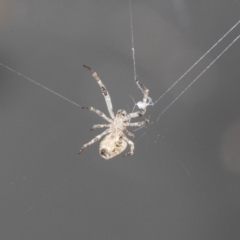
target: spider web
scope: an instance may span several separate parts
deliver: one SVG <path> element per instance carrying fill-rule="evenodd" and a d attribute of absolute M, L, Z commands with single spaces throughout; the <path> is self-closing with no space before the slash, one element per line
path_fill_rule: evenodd
<path fill-rule="evenodd" d="M 150 96 L 154 99 L 154 105 L 152 109 L 151 109 L 150 105 L 147 109 L 147 119 L 151 111 L 152 116 L 151 117 L 152 124 L 147 127 L 144 131 L 140 132 L 137 138 L 134 142 L 141 142 L 142 146 L 141 150 L 146 150 L 145 152 L 150 152 L 154 147 L 152 146 L 154 142 L 156 147 L 161 145 L 159 144 L 165 144 L 160 140 L 163 135 L 161 127 L 166 123 L 161 116 L 168 110 L 172 107 L 171 111 L 177 112 L 173 104 L 177 103 L 179 99 L 197 80 L 201 81 L 200 78 L 210 67 L 212 67 L 215 62 L 225 53 L 231 49 L 230 47 L 238 40 L 239 36 L 230 38 L 229 35 L 231 33 L 238 27 L 239 21 L 234 25 L 230 28 L 225 26 L 226 33 L 219 38 L 216 42 L 212 41 L 212 46 L 208 51 L 209 46 L 204 49 L 205 53 L 202 55 L 198 55 L 197 61 L 192 61 L 188 70 L 183 70 L 180 75 L 180 78 L 175 78 L 173 84 L 168 84 L 166 90 L 161 94 L 159 94 L 160 84 L 159 82 L 156 82 L 157 86 L 154 92 L 154 85 L 151 84 L 151 78 L 144 79 L 143 76 L 142 66 L 141 62 L 142 56 L 137 54 L 142 51 L 139 47 L 138 40 L 142 38 L 139 38 L 134 36 L 139 35 L 139 28 L 134 26 L 140 24 L 136 20 L 135 16 L 136 6 L 129 0 L 129 8 L 126 9 L 130 11 L 130 23 L 129 25 L 131 29 L 132 48 L 131 49 L 133 65 L 134 75 L 134 81 L 137 77 L 136 64 L 137 66 L 138 72 L 140 80 L 150 89 Z M 42 204 L 46 202 L 47 199 L 57 192 L 58 192 L 61 187 L 66 183 L 69 185 L 66 187 L 70 187 L 72 182 L 76 180 L 75 177 L 77 175 L 81 172 L 84 176 L 84 171 L 88 166 L 94 162 L 99 167 L 98 163 L 97 163 L 96 159 L 90 160 L 83 157 L 79 161 L 82 161 L 82 159 L 85 159 L 84 163 L 80 162 L 80 166 L 77 171 L 75 171 L 75 166 L 74 169 L 68 168 L 68 165 L 71 165 L 73 161 L 66 163 L 67 164 L 62 163 L 56 167 L 59 169 L 63 169 L 60 167 L 64 166 L 68 169 L 68 173 L 64 172 L 61 178 L 57 178 L 53 180 L 54 184 L 46 188 L 48 189 L 39 193 L 35 190 L 38 186 L 36 185 L 32 186 L 31 184 L 28 184 L 28 189 L 31 189 L 31 192 L 39 196 L 38 199 L 32 202 L 31 201 L 27 201 L 27 197 L 31 200 L 31 196 L 27 196 L 25 199 L 26 203 L 23 208 L 19 211 L 19 215 L 29 216 L 33 212 Z M 21 77 L 39 86 L 50 93 L 62 99 L 63 108 L 69 108 L 69 103 L 74 106 L 81 107 L 81 105 L 77 103 L 78 101 L 82 104 L 87 102 L 83 98 L 79 101 L 78 98 L 71 98 L 71 91 L 68 92 L 67 97 L 65 97 L 65 92 L 59 90 L 56 83 L 53 84 L 49 81 L 43 82 L 43 84 L 38 82 L 40 78 L 33 79 L 28 77 L 27 78 L 28 74 L 23 74 L 18 71 L 14 65 L 5 64 L 1 62 L 0 65 L 5 68 L 9 71 L 11 71 Z M 216 56 L 211 58 L 211 61 L 207 62 L 207 65 L 203 67 L 200 64 L 200 71 L 195 77 L 191 77 L 190 83 L 185 84 L 183 88 L 175 95 L 173 100 L 171 100 L 167 103 L 164 102 L 164 106 L 162 112 L 160 109 L 163 96 L 167 96 L 176 86 L 180 81 L 182 81 L 188 73 L 191 73 L 192 69 L 199 65 L 203 58 L 206 59 L 205 56 L 211 52 L 209 51 L 215 50 L 217 46 L 219 46 L 222 42 L 222 41 L 227 39 L 228 41 L 225 46 L 221 46 L 221 48 L 216 54 Z M 58 114 L 58 118 L 63 118 L 67 120 L 62 124 L 57 121 L 55 117 L 54 119 L 49 118 L 49 121 L 56 127 L 56 131 L 63 127 L 68 123 L 68 116 L 76 110 L 73 108 L 72 112 L 68 111 L 64 116 L 58 113 L 62 111 L 60 109 L 56 110 L 50 110 L 55 112 L 51 114 Z M 52 137 L 52 133 L 55 133 L 54 129 L 50 129 L 54 132 L 47 132 L 44 128 L 40 128 L 44 131 L 40 137 L 39 135 L 40 142 L 44 142 L 44 138 L 52 138 L 52 143 L 56 140 Z M 79 126 L 79 122 L 84 122 L 84 117 L 76 114 L 73 118 L 78 118 L 78 123 L 70 123 L 75 126 L 73 131 L 76 131 L 76 128 L 88 128 L 86 124 Z M 108 74 L 107 68 L 100 74 L 98 70 L 99 69 L 95 69 L 94 64 L 89 64 L 96 70 L 103 81 L 107 87 L 110 85 L 105 82 L 104 72 L 106 77 Z M 181 159 L 179 159 L 179 162 L 182 167 L 187 175 L 191 177 L 193 173 L 185 165 L 184 161 Z M 25 187 L 24 183 L 17 185 L 18 180 L 16 177 L 9 181 L 7 179 L 9 186 L 13 186 Z M 50 158 L 55 158 L 56 154 L 60 160 L 60 155 L 57 154 L 56 149 L 58 148 L 54 148 L 54 151 L 49 152 L 53 152 L 49 158 L 44 161 L 45 165 L 48 161 L 53 163 Z M 34 177 L 33 175 L 29 176 L 25 174 L 24 170 L 20 175 L 21 177 L 24 176 L 21 180 L 23 182 Z M 89 76 L 89 82 L 87 79 L 85 84 L 84 82 L 87 74 L 84 77 L 84 81 L 79 82 L 79 84 L 84 86 L 84 89 L 89 87 L 86 86 L 91 82 L 91 76 Z M 37 159 L 37 161 L 41 162 L 42 159 L 40 151 L 35 151 L 40 157 L 36 155 L 31 156 L 32 159 Z M 79 146 L 87 140 L 85 137 L 80 138 L 83 142 L 80 143 L 76 136 L 74 140 L 78 148 Z M 152 128 L 155 131 L 151 138 L 154 140 L 149 140 L 148 131 L 151 131 Z M 137 143 L 134 149 L 136 154 L 140 149 Z M 68 159 L 67 155 L 75 148 L 71 146 L 71 151 L 67 152 L 65 157 L 64 155 L 65 160 Z M 110 93 L 114 102 L 114 87 Z M 36 110 L 32 108 L 33 114 L 37 114 L 35 113 L 40 110 L 36 106 Z M 32 132 L 28 131 L 25 136 L 31 136 Z M 132 164 L 128 158 L 127 163 L 126 161 L 128 167 Z M 33 142 L 32 146 L 28 146 L 29 149 L 36 147 Z M 46 108 L 49 103 L 49 99 L 45 101 L 43 100 L 46 104 Z M 35 168 L 41 170 L 41 163 Z M 193 141 L 190 141 L 190 145 L 193 149 Z M 121 171 L 122 175 L 126 171 L 126 167 L 124 167 L 124 171 Z M 34 98 L 35 96 L 29 92 L 30 97 Z M 33 120 L 37 120 L 32 116 L 28 116 Z M 30 155 L 26 148 L 26 156 Z M 20 82 L 18 86 L 20 87 L 24 83 Z M 18 120 L 19 122 L 24 121 L 24 118 Z M 77 64 L 73 67 L 68 65 L 68 67 L 76 68 Z M 68 138 L 64 135 L 62 135 L 61 138 Z M 173 137 L 170 137 L 170 140 L 174 142 Z M 90 115 L 92 113 L 84 113 L 84 116 L 88 114 Z M 100 92 L 99 90 L 96 85 L 96 91 Z M 50 100 L 55 101 L 59 100 L 54 100 L 55 96 Z M 92 79 L 92 87 L 95 83 Z M 88 93 L 92 91 L 92 89 L 88 89 Z M 23 107 L 23 113 L 28 113 L 28 111 L 24 111 Z M 44 171 L 40 171 L 40 174 L 44 174 Z M 23 87 L 28 87 L 26 83 Z M 94 102 L 98 101 L 96 97 Z M 50 146 L 49 149 L 54 147 L 55 146 Z M 162 119 L 163 123 L 158 120 Z M 94 166 L 93 171 L 92 177 L 94 174 Z M 41 69 L 41 73 L 45 70 Z M 76 75 L 76 79 L 80 77 Z M 167 118 L 167 114 L 163 115 Z M 66 147 L 70 148 L 70 144 Z M 137 41 L 134 41 L 134 38 L 135 37 Z M 135 45 L 136 43 L 136 53 L 135 50 Z M 34 70 L 33 74 L 29 74 L 34 76 Z M 50 169 L 53 167 L 49 165 Z M 83 181 L 84 183 L 84 178 L 81 178 Z M 128 13 L 125 15 L 129 15 L 129 11 Z M 190 93 L 192 89 L 188 91 Z M 26 100 L 23 104 L 26 104 Z M 153 112 L 156 112 L 155 116 Z M 34 135 L 37 132 L 33 132 Z M 91 136 L 95 136 L 95 132 L 94 134 Z M 12 144 L 15 146 L 15 142 Z M 58 82 L 61 84 L 63 82 Z M 17 156 L 14 155 L 13 158 Z M 22 189 L 23 191 L 27 189 Z M 144 29 L 141 30 L 144 32 Z M 17 150 L 19 150 L 17 147 L 16 145 Z M 88 172 L 91 174 L 91 171 Z M 43 180 L 42 176 L 41 181 Z M 111 90 L 111 86 L 109 87 Z M 25 96 L 29 98 L 29 96 Z M 141 98 L 137 100 L 141 100 Z M 108 164 L 111 165 L 112 163 Z M 148 175 L 145 176 L 149 177 Z M 15 213 L 11 214 L 14 215 Z M 140 172 L 145 173 L 146 172 Z M 63 175 L 66 174 L 66 176 Z"/>
<path fill-rule="evenodd" d="M 158 97 L 156 101 L 154 101 L 153 105 L 158 103 L 158 101 L 162 99 L 167 93 L 185 77 L 193 68 L 197 66 L 197 64 L 201 61 L 222 41 L 237 27 L 240 22 L 240 20 L 230 28 L 217 42 L 213 44 L 213 46 L 208 49 L 193 65 L 191 65 L 189 69 L 172 84 L 160 97 Z M 189 85 L 181 92 L 159 115 L 157 119 L 158 122 L 160 117 L 160 116 L 174 104 L 191 86 L 209 69 L 226 51 L 240 38 L 239 34 L 232 42 L 228 44 L 226 48 L 208 64 L 205 68 L 198 76 L 193 79 Z M 130 18 L 131 33 L 132 45 L 132 55 L 133 63 L 134 75 L 134 79 L 137 79 L 136 62 L 135 56 L 134 35 L 133 30 L 132 9 L 132 5 L 131 0 L 129 0 Z M 141 89 L 142 93 L 143 91 L 139 85 L 137 86 Z"/>

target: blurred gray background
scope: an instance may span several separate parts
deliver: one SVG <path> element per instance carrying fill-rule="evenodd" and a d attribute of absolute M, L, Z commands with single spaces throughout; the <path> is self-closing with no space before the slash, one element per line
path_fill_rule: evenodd
<path fill-rule="evenodd" d="M 22 77 L 18 72 L 82 106 L 92 106 L 108 114 L 105 102 L 99 87 L 88 70 L 83 68 L 82 63 L 91 66 L 98 74 L 110 92 L 115 112 L 122 108 L 131 111 L 134 104 L 130 95 L 137 101 L 142 100 L 142 93 L 134 83 L 129 8 L 129 1 L 103 0 L 69 0 L 20 0 L 16 1 L 0 0 L 0 63 L 12 68 L 16 73 L 0 65 L 0 129 L 1 133 L 0 170 L 0 239 L 7 239 L 130 239 L 199 240 L 240 239 L 240 80 L 239 60 L 240 46 L 239 40 L 187 90 L 157 121 L 159 115 L 240 33 L 240 24 L 184 78 L 156 104 L 147 108 L 146 118 L 150 118 L 151 124 L 135 132 L 135 154 L 131 157 L 118 156 L 110 161 L 102 160 L 98 153 L 99 143 L 94 144 L 78 156 L 79 148 L 104 130 L 89 131 L 93 124 L 105 122 L 94 113 L 82 109 Z M 200 1 L 186 0 L 138 1 L 132 0 L 133 25 L 138 79 L 148 87 L 153 100 L 157 99 L 239 20 L 240 2 L 232 0 L 218 0 Z"/>

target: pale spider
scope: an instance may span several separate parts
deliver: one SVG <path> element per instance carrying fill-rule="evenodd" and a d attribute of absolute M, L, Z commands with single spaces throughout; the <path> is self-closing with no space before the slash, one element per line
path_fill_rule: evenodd
<path fill-rule="evenodd" d="M 128 143 L 130 147 L 130 151 L 123 156 L 133 155 L 134 149 L 134 143 L 126 137 L 125 133 L 126 134 L 131 137 L 135 136 L 125 128 L 130 127 L 140 127 L 148 123 L 149 123 L 149 119 L 141 122 L 131 123 L 130 124 L 131 118 L 135 118 L 144 115 L 146 111 L 146 107 L 151 104 L 148 104 L 148 100 L 150 101 L 148 94 L 149 90 L 141 83 L 136 79 L 138 85 L 142 87 L 143 95 L 143 100 L 142 105 L 143 107 L 139 109 L 139 111 L 127 114 L 126 110 L 118 110 L 115 117 L 113 110 L 111 99 L 109 94 L 106 88 L 98 76 L 96 72 L 89 67 L 84 65 L 82 65 L 91 71 L 92 75 L 100 86 L 103 95 L 105 99 L 108 110 L 111 118 L 107 117 L 104 113 L 92 107 L 82 107 L 83 109 L 87 109 L 96 113 L 101 117 L 105 119 L 110 124 L 97 124 L 92 127 L 91 130 L 98 128 L 107 128 L 104 132 L 98 135 L 93 139 L 89 142 L 83 145 L 79 152 L 79 154 L 86 148 L 100 139 L 105 135 L 107 136 L 103 139 L 100 144 L 99 153 L 101 157 L 107 160 L 114 157 L 118 155 L 125 150 Z"/>

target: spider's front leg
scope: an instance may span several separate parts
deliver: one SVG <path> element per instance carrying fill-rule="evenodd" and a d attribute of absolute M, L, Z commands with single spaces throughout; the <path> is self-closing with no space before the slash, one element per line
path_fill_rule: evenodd
<path fill-rule="evenodd" d="M 83 65 L 83 66 L 91 71 L 92 75 L 95 79 L 99 85 L 101 89 L 103 95 L 105 99 L 108 110 L 111 117 L 113 120 L 114 116 L 113 109 L 110 95 L 105 86 L 102 82 L 101 79 L 100 79 L 95 71 L 89 67 L 85 65 Z"/>
<path fill-rule="evenodd" d="M 80 149 L 79 154 L 86 148 L 90 146 L 92 144 L 98 141 L 99 140 L 105 135 L 109 133 L 109 129 L 106 130 L 102 133 L 97 136 L 89 142 L 83 145 L 84 146 Z"/>
<path fill-rule="evenodd" d="M 139 117 L 145 114 L 146 113 L 146 109 L 148 97 L 149 90 L 143 85 L 140 81 L 136 80 L 137 84 L 142 88 L 143 94 L 143 106 L 145 107 L 140 108 L 139 111 L 133 113 L 129 113 L 128 116 L 130 118 L 134 118 Z"/>
<path fill-rule="evenodd" d="M 109 118 L 103 113 L 99 110 L 96 109 L 92 107 L 82 107 L 82 109 L 86 109 L 92 111 L 96 113 L 101 117 L 103 118 L 110 123 L 112 123 L 112 120 Z"/>
<path fill-rule="evenodd" d="M 99 128 L 109 127 L 111 125 L 109 124 L 98 124 L 94 125 L 91 129 L 92 130 Z"/>
<path fill-rule="evenodd" d="M 140 127 L 145 125 L 149 123 L 149 120 L 147 119 L 144 121 L 132 123 L 128 123 L 127 126 L 134 127 Z"/>

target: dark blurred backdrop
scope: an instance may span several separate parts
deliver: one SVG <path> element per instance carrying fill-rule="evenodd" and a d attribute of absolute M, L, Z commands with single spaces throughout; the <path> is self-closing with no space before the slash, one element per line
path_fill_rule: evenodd
<path fill-rule="evenodd" d="M 82 65 L 89 65 L 96 71 L 110 92 L 115 112 L 121 108 L 131 111 L 134 104 L 130 96 L 134 98 L 136 102 L 142 100 L 142 93 L 134 83 L 129 6 L 129 1 L 103 0 L 69 0 L 20 0 L 16 1 L 0 0 L 0 62 L 16 72 L 0 65 L 0 147 L 0 231 L 1 239 L 90 239 L 117 240 L 128 239 L 201 240 L 240 239 L 240 118 L 239 103 L 240 99 L 239 40 L 230 48 L 157 120 L 159 115 L 240 33 L 240 24 L 169 92 L 156 104 L 147 108 L 146 118 L 150 118 L 151 123 L 146 127 L 137 131 L 130 130 L 135 134 L 135 154 L 131 157 L 118 156 L 110 161 L 102 160 L 98 153 L 99 143 L 94 144 L 78 156 L 79 149 L 103 130 L 89 131 L 93 124 L 105 122 L 95 114 L 82 109 L 23 77 L 18 72 L 82 106 L 93 106 L 107 114 L 107 108 L 99 87 L 89 72 Z M 239 20 L 240 2 L 232 0 L 218 0 L 200 1 L 186 0 L 138 1 L 132 0 L 133 28 L 138 79 L 149 88 L 151 99 L 156 100 Z"/>

